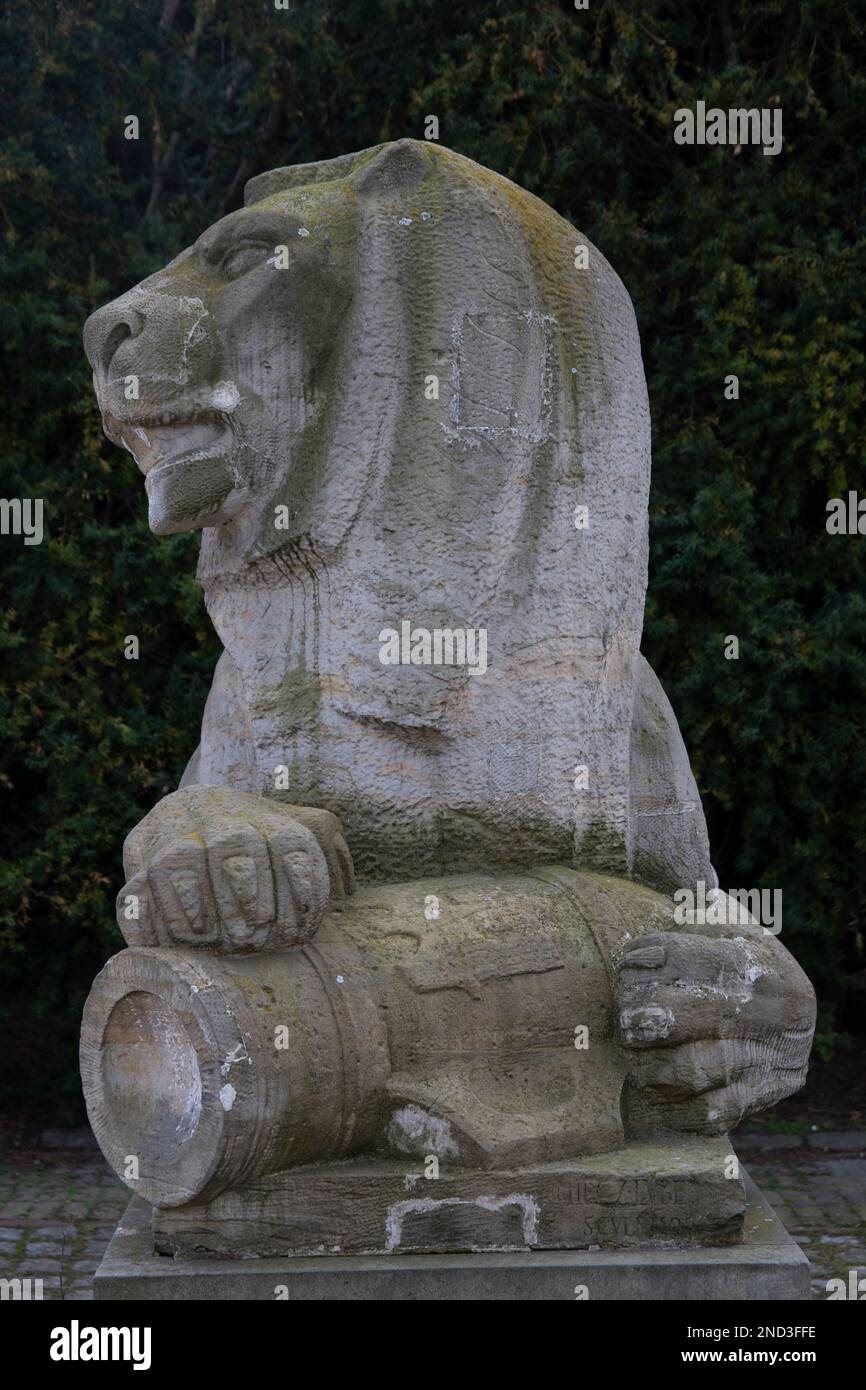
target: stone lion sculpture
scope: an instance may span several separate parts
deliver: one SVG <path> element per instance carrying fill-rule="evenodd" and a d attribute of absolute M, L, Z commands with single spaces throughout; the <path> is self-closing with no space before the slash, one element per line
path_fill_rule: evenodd
<path fill-rule="evenodd" d="M 200 737 L 178 792 L 162 800 L 128 836 L 118 918 L 130 946 L 194 961 L 196 951 L 241 958 L 310 948 L 328 915 L 363 884 L 416 882 L 425 899 L 447 897 L 447 875 L 508 874 L 562 864 L 584 884 L 608 884 L 608 897 L 593 898 L 603 927 L 619 917 L 610 885 L 627 880 L 643 891 L 631 926 L 599 946 L 610 1034 L 628 1063 L 632 1131 L 721 1132 L 803 1083 L 815 1013 L 811 987 L 779 942 L 745 917 L 727 929 L 683 930 L 660 895 L 701 882 L 716 886 L 703 812 L 673 711 L 640 646 L 647 571 L 650 417 L 634 312 L 627 291 L 601 254 L 543 202 L 474 162 L 437 145 L 408 140 L 302 167 L 277 169 L 251 181 L 244 208 L 211 227 L 163 269 L 89 318 L 84 336 L 108 438 L 131 452 L 142 474 L 156 535 L 202 530 L 198 577 L 222 644 Z M 429 1145 L 431 1117 L 446 1114 L 466 1145 L 474 1093 L 468 1081 L 438 1090 L 427 1075 L 392 1094 Z M 497 974 L 478 965 L 478 942 L 453 984 L 471 1010 L 474 984 Z M 533 940 L 543 955 L 551 936 L 525 918 L 525 949 L 510 945 L 531 975 Z M 461 634 L 485 634 L 486 668 L 459 659 Z M 403 659 L 385 664 L 385 634 L 403 634 Z M 450 660 L 430 659 L 429 634 L 442 633 Z M 352 1150 L 310 1144 L 304 1160 Z M 386 1104 L 377 1133 L 395 1136 Z M 441 919 L 441 950 L 448 957 L 446 914 Z"/>

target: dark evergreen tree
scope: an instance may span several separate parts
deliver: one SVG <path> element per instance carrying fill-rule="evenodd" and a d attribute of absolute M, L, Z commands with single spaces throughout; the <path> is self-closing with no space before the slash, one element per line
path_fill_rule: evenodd
<path fill-rule="evenodd" d="M 164 262 L 221 213 L 239 206 L 245 178 L 266 168 L 336 155 L 404 135 L 423 137 L 426 115 L 438 116 L 440 140 L 534 190 L 589 236 L 617 268 L 634 298 L 641 328 L 654 424 L 651 575 L 645 645 L 678 713 L 709 817 L 715 859 L 724 885 L 783 888 L 783 938 L 818 984 L 823 1050 L 862 1015 L 866 749 L 866 538 L 826 534 L 826 499 L 866 485 L 864 455 L 864 123 L 866 15 L 859 0 L 754 0 L 572 4 L 469 0 L 458 8 L 429 0 L 296 0 L 287 12 L 267 0 L 76 0 L 9 0 L 0 24 L 0 294 L 3 329 L 3 495 L 44 498 L 46 538 L 38 547 L 4 536 L 0 792 L 6 829 L 0 875 L 3 1095 L 77 1109 L 76 1033 L 82 1000 L 100 960 L 122 943 L 112 918 L 123 834 L 176 781 L 192 748 L 217 648 L 193 580 L 196 538 L 151 538 L 135 467 L 103 440 L 79 337 L 88 312 Z M 700 99 L 722 107 L 781 106 L 785 146 L 775 158 L 753 148 L 675 146 L 673 112 Z M 140 636 L 140 660 L 124 659 L 126 634 Z M 739 661 L 724 660 L 724 637 L 739 637 Z M 140 139 L 125 139 L 125 116 L 138 116 Z M 727 375 L 739 377 L 739 400 L 724 398 Z"/>

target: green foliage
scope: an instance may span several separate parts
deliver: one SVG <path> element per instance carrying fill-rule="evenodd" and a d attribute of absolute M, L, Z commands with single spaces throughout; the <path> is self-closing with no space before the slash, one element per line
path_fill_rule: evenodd
<path fill-rule="evenodd" d="M 123 835 L 160 795 L 173 788 L 192 749 L 217 647 L 193 582 L 196 539 L 155 540 L 146 530 L 142 492 L 132 464 L 102 439 L 79 337 L 87 313 L 164 262 L 220 214 L 239 205 L 245 178 L 276 165 L 328 157 L 408 134 L 421 138 L 427 114 L 439 116 L 441 141 L 536 191 L 593 240 L 622 275 L 639 313 L 654 424 L 651 575 L 645 645 L 679 715 L 708 814 L 722 884 L 784 889 L 784 940 L 808 969 L 841 1030 L 853 1026 L 863 985 L 866 600 L 863 539 L 826 535 L 825 501 L 864 486 L 864 6 L 855 0 L 755 0 L 751 3 L 593 3 L 585 13 L 568 4 L 470 0 L 456 9 L 430 0 L 308 0 L 279 12 L 269 0 L 9 1 L 0 23 L 0 297 L 4 326 L 4 496 L 44 497 L 47 536 L 41 547 L 4 537 L 0 787 L 8 829 L 0 875 L 0 941 L 5 989 L 0 1015 L 5 1091 L 74 1113 L 78 1098 L 75 1038 L 82 999 L 102 958 L 121 944 L 112 919 Z M 672 112 L 699 99 L 722 106 L 782 106 L 786 147 L 773 159 L 756 148 L 674 146 Z M 141 660 L 123 659 L 125 634 L 140 635 Z M 725 635 L 740 637 L 740 660 L 723 660 Z M 141 140 L 122 138 L 126 115 L 139 116 Z M 739 375 L 740 400 L 724 400 L 727 374 Z"/>
<path fill-rule="evenodd" d="M 847 1051 L 855 1045 L 855 1039 L 851 1034 L 837 1031 L 835 1027 L 835 1010 L 833 1006 L 819 1002 L 813 1049 L 813 1053 L 823 1062 L 831 1062 L 840 1051 Z"/>

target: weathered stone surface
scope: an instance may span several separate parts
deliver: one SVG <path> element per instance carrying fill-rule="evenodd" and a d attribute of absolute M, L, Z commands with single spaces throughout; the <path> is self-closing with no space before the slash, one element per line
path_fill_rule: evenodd
<path fill-rule="evenodd" d="M 186 782 L 222 785 L 339 815 L 361 878 L 399 880 L 434 873 L 555 861 L 626 876 L 633 871 L 655 886 L 715 879 L 696 788 L 673 714 L 639 650 L 646 576 L 650 422 L 637 328 L 629 295 L 600 252 L 590 245 L 588 269 L 575 268 L 575 246 L 587 241 L 551 209 L 513 183 L 438 145 L 403 140 L 337 160 L 273 171 L 248 185 L 246 207 L 204 232 L 192 249 L 88 320 L 85 339 L 108 435 L 132 451 L 146 478 L 151 524 L 157 533 L 204 528 L 199 575 L 223 651 Z M 470 674 L 467 665 L 381 665 L 381 632 L 406 620 L 414 629 L 481 629 L 487 632 L 487 671 Z M 587 529 L 575 527 L 575 507 L 587 507 Z M 583 765 L 589 782 L 575 791 L 575 768 Z M 138 381 L 138 399 L 126 399 L 129 376 Z M 437 400 L 424 391 L 430 377 L 439 380 Z"/>
<path fill-rule="evenodd" d="M 748 1202 L 742 1244 L 712 1248 L 573 1251 L 496 1252 L 464 1254 L 293 1257 L 288 1259 L 167 1259 L 154 1254 L 148 1205 L 134 1197 L 94 1279 L 97 1300 L 287 1300 L 420 1301 L 424 1300 L 605 1301 L 806 1301 L 810 1298 L 808 1261 L 746 1176 Z"/>
<path fill-rule="evenodd" d="M 95 980 L 82 1026 L 82 1074 L 91 1122 L 105 1154 L 121 1175 L 136 1158 L 133 1188 L 160 1206 L 182 1205 L 290 1166 L 361 1152 L 437 1157 L 460 1166 L 511 1169 L 605 1151 L 659 1133 L 721 1133 L 750 1106 L 791 1085 L 791 1073 L 777 1070 L 778 1012 L 799 998 L 805 1018 L 810 1002 L 797 966 L 774 938 L 745 925 L 701 937 L 676 931 L 670 899 L 629 881 L 547 866 L 527 875 L 469 875 L 363 888 L 329 915 L 313 942 L 290 951 L 225 957 L 195 951 L 134 949 L 114 957 Z M 647 1010 L 670 1021 L 645 1033 L 638 1022 Z M 439 917 L 428 921 L 424 905 L 436 901 Z"/>
<path fill-rule="evenodd" d="M 129 945 L 179 945 L 230 954 L 284 949 L 309 941 L 321 924 L 329 904 L 339 903 L 355 887 L 352 862 L 337 818 L 325 810 L 278 805 L 263 798 L 219 787 L 194 787 L 169 795 L 132 830 L 124 845 L 124 864 L 129 880 L 118 897 L 118 921 Z"/>
<path fill-rule="evenodd" d="M 720 1245 L 740 1241 L 745 1200 L 741 1179 L 728 1176 L 732 1154 L 727 1139 L 682 1139 L 666 1144 L 637 1143 L 581 1160 L 491 1172 L 461 1168 L 443 1158 L 436 1178 L 425 1177 L 428 1164 L 362 1159 L 347 1163 L 314 1165 L 252 1181 L 209 1202 L 153 1211 L 154 1246 L 159 1252 L 183 1257 L 355 1253 L 389 1254 L 446 1250 L 505 1250 L 614 1248 L 693 1243 Z"/>
<path fill-rule="evenodd" d="M 82 1027 L 82 1072 L 91 1123 L 108 1158 L 135 1190 L 166 1210 L 193 1204 L 212 1249 L 230 1249 L 237 1211 L 261 1241 L 298 1239 L 293 1194 L 312 1164 L 333 1201 L 311 1201 L 307 1235 L 316 1249 L 335 1235 L 333 1210 L 342 1210 L 342 1248 L 369 1248 L 395 1204 L 395 1162 L 439 1159 L 455 1194 L 444 1206 L 406 1209 L 400 1245 L 453 1247 L 527 1240 L 530 1206 L 511 1200 L 517 1175 L 530 1171 L 545 1197 L 539 1244 L 577 1240 L 580 1224 L 561 1192 L 591 1155 L 642 1154 L 686 1136 L 714 1136 L 801 1084 L 815 1018 L 812 988 L 777 940 L 735 912 L 731 925 L 680 931 L 665 892 L 715 881 L 700 802 L 671 705 L 639 650 L 646 579 L 649 415 L 634 312 L 622 283 L 595 247 L 581 270 L 574 252 L 586 240 L 535 197 L 442 146 L 406 140 L 320 164 L 271 171 L 248 185 L 246 207 L 204 232 L 192 248 L 87 321 L 85 342 L 108 436 L 131 451 L 143 473 L 154 532 L 203 531 L 198 572 L 222 646 L 197 748 L 178 792 L 164 798 L 128 836 L 118 919 L 132 949 L 112 959 L 95 982 Z M 689 1206 L 678 1239 L 737 1234 L 736 1186 L 714 1164 L 710 1205 Z M 282 1194 L 260 1219 L 261 1192 Z"/>

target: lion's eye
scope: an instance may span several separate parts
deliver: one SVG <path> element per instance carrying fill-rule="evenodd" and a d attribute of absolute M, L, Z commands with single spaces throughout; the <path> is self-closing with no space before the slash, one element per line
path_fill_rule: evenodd
<path fill-rule="evenodd" d="M 230 279 L 237 278 L 261 263 L 267 256 L 269 249 L 266 244 L 259 242 L 243 242 L 229 249 L 223 257 L 220 263 L 220 271 L 224 277 Z"/>

